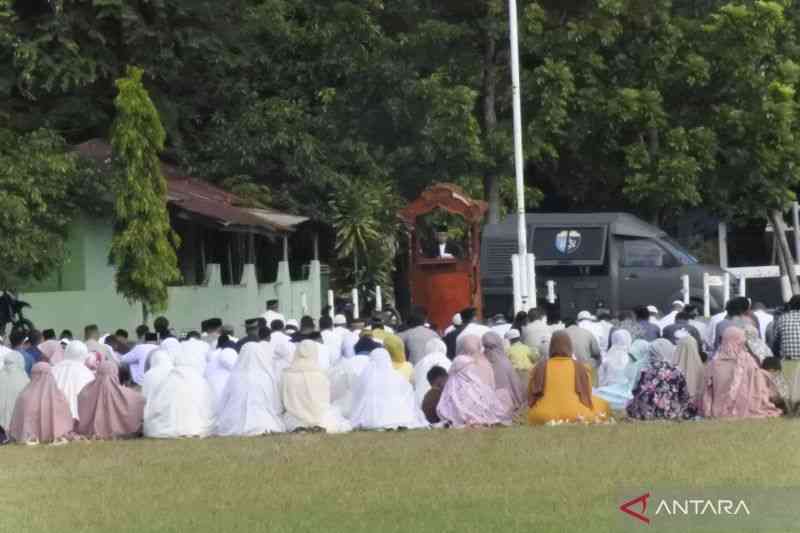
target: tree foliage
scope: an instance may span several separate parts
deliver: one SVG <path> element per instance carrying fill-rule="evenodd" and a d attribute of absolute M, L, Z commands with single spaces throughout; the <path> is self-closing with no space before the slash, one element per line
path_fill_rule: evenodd
<path fill-rule="evenodd" d="M 166 203 L 167 183 L 162 173 L 159 153 L 164 147 L 165 133 L 156 110 L 141 82 L 142 70 L 134 67 L 128 69 L 127 76 L 116 81 L 119 93 L 115 101 L 117 116 L 113 127 L 112 140 L 113 151 L 123 170 L 116 190 L 115 227 L 109 259 L 117 267 L 116 280 L 117 290 L 129 300 L 142 302 L 148 309 L 157 311 L 166 307 L 168 300 L 168 285 L 180 279 L 175 250 L 179 243 L 177 234 L 171 229 Z"/>
<path fill-rule="evenodd" d="M 107 135 L 114 116 L 115 79 L 122 76 L 128 63 L 144 67 L 146 85 L 166 129 L 165 156 L 258 204 L 299 212 L 339 228 L 372 228 L 380 235 L 394 235 L 394 219 L 385 213 L 396 198 L 411 200 L 433 181 L 454 181 L 491 204 L 490 221 L 514 206 L 507 1 L 501 0 L 338 0 L 330 3 L 307 0 L 200 0 L 0 1 L 0 115 L 16 133 L 51 127 L 72 142 Z M 800 9 L 791 0 L 520 0 L 521 72 L 528 207 L 630 210 L 656 222 L 699 204 L 725 217 L 758 216 L 783 209 L 797 188 L 797 32 Z M 342 266 L 371 246 L 345 231 L 337 250 Z M 375 207 L 360 206 L 355 191 L 393 199 Z M 365 277 L 385 276 L 392 263 L 378 260 Z"/>
<path fill-rule="evenodd" d="M 335 280 L 341 287 L 358 287 L 364 294 L 369 294 L 376 285 L 383 287 L 388 299 L 387 304 L 391 299 L 391 291 L 386 291 L 392 284 L 391 274 L 398 249 L 398 239 L 400 235 L 400 225 L 395 213 L 401 203 L 393 192 L 390 184 L 360 179 L 352 182 L 331 201 L 332 218 L 336 236 L 336 257 Z"/>
<path fill-rule="evenodd" d="M 64 244 L 67 228 L 73 206 L 69 199 L 70 185 L 74 183 L 78 166 L 75 156 L 65 153 L 64 140 L 49 130 L 37 130 L 25 135 L 19 135 L 7 129 L 0 129 L 0 247 L 3 251 L 3 261 L 0 270 L 0 290 L 16 290 L 21 284 L 34 280 L 42 280 L 63 262 L 65 255 Z"/>

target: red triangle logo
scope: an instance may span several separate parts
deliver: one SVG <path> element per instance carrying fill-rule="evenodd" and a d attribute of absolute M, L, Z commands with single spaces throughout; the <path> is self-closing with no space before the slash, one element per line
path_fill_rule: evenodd
<path fill-rule="evenodd" d="M 648 500 L 651 497 L 649 492 L 638 497 L 625 502 L 619 507 L 620 511 L 621 511 L 640 521 L 645 524 L 650 524 L 650 519 L 646 516 Z M 641 503 L 641 512 L 632 509 Z"/>

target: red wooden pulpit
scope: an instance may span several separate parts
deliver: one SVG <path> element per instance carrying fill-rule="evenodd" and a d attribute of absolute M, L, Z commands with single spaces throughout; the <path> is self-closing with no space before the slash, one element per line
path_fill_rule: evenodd
<path fill-rule="evenodd" d="M 425 307 L 432 323 L 441 330 L 449 325 L 454 314 L 468 307 L 477 308 L 478 316 L 482 317 L 482 294 L 480 280 L 480 227 L 488 206 L 485 202 L 471 199 L 459 186 L 449 183 L 440 183 L 428 187 L 419 198 L 400 211 L 399 216 L 410 233 L 409 259 L 410 287 L 412 304 Z M 462 258 L 429 258 L 423 256 L 416 220 L 420 217 L 437 209 L 441 209 L 464 218 L 469 227 L 466 245 Z"/>

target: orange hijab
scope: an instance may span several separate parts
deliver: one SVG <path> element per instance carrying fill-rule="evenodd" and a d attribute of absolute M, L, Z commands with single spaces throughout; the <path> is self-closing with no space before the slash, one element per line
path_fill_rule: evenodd
<path fill-rule="evenodd" d="M 575 367 L 575 390 L 580 402 L 588 408 L 592 408 L 591 382 L 589 370 L 583 365 L 576 362 L 572 359 L 573 351 L 572 342 L 566 331 L 559 331 L 553 334 L 550 345 L 550 358 L 558 357 L 570 359 Z M 542 360 L 533 369 L 528 389 L 529 406 L 533 407 L 544 395 L 548 360 Z"/>

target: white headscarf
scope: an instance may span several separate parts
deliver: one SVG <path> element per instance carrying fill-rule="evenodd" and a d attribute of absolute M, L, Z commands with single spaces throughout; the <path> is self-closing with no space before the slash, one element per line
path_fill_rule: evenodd
<path fill-rule="evenodd" d="M 207 362 L 207 355 L 210 350 L 210 346 L 207 343 L 197 339 L 191 338 L 179 344 L 187 355 L 192 364 L 201 374 L 205 373 Z"/>
<path fill-rule="evenodd" d="M 430 389 L 430 385 L 427 378 L 428 373 L 434 366 L 440 366 L 446 370 L 450 369 L 452 363 L 447 357 L 447 348 L 445 343 L 439 338 L 432 338 L 425 344 L 425 357 L 418 362 L 414 367 L 414 381 L 416 405 L 420 408 L 425 396 Z"/>
<path fill-rule="evenodd" d="M 0 350 L 0 361 L 2 361 L 2 367 L 0 370 L 0 427 L 8 430 L 15 405 L 19 393 L 23 390 L 30 380 L 25 370 L 25 360 L 21 353 L 14 351 L 4 351 Z"/>
<path fill-rule="evenodd" d="M 205 377 L 212 389 L 215 400 L 215 405 L 218 405 L 232 370 L 236 364 L 238 355 L 235 350 L 228 348 L 220 349 L 218 354 L 209 361 L 206 368 Z"/>
<path fill-rule="evenodd" d="M 631 335 L 627 330 L 621 329 L 614 332 L 611 338 L 612 346 L 606 354 L 600 367 L 598 373 L 599 386 L 604 387 L 619 384 L 627 383 L 626 369 L 630 361 L 629 355 L 633 340 Z"/>
<path fill-rule="evenodd" d="M 249 436 L 283 432 L 285 428 L 281 416 L 283 408 L 277 382 L 272 365 L 272 350 L 266 343 L 249 342 L 243 346 L 223 392 L 219 405 L 215 434 L 221 436 Z"/>
<path fill-rule="evenodd" d="M 391 357 L 386 349 L 380 348 L 371 352 L 369 364 L 360 377 L 354 392 L 353 407 L 350 420 L 354 427 L 365 429 L 395 429 L 400 427 L 411 428 L 427 427 L 424 416 L 416 404 L 413 388 L 407 380 L 393 368 Z"/>
<path fill-rule="evenodd" d="M 52 371 L 58 386 L 68 400 L 73 418 L 79 419 L 77 402 L 78 396 L 82 389 L 95 378 L 94 373 L 87 367 L 85 363 L 90 354 L 86 344 L 78 340 L 73 340 L 67 345 L 64 356 L 64 360 L 53 367 Z"/>
<path fill-rule="evenodd" d="M 675 365 L 683 373 L 686 380 L 690 399 L 699 402 L 702 398 L 705 387 L 705 369 L 699 351 L 696 339 L 689 334 L 678 342 L 675 353 Z"/>
<path fill-rule="evenodd" d="M 142 393 L 147 401 L 152 393 L 170 373 L 173 369 L 174 365 L 171 355 L 166 351 L 156 347 L 149 355 L 150 363 L 150 369 L 144 375 L 142 383 Z"/>
<path fill-rule="evenodd" d="M 285 420 L 288 431 L 300 427 L 321 427 L 332 433 L 349 431 L 352 427 L 331 404 L 330 383 L 327 376 L 319 367 L 318 344 L 313 341 L 306 340 L 299 344 L 292 363 L 284 372 L 282 387 L 282 397 L 286 411 Z"/>
<path fill-rule="evenodd" d="M 213 394 L 209 385 L 183 353 L 175 360 L 175 366 L 164 379 L 147 394 L 144 416 L 144 435 L 153 438 L 204 437 L 211 433 L 215 423 Z"/>
<path fill-rule="evenodd" d="M 332 368 L 328 374 L 331 386 L 331 403 L 341 411 L 342 415 L 349 418 L 353 405 L 353 393 L 359 378 L 369 363 L 370 359 L 368 356 L 355 356 L 341 359 L 337 365 Z"/>
<path fill-rule="evenodd" d="M 317 343 L 306 340 L 298 344 L 293 363 L 285 370 L 282 391 L 282 397 L 287 413 L 309 426 L 320 426 L 330 405 L 330 383 L 327 377 L 319 367 Z"/>

